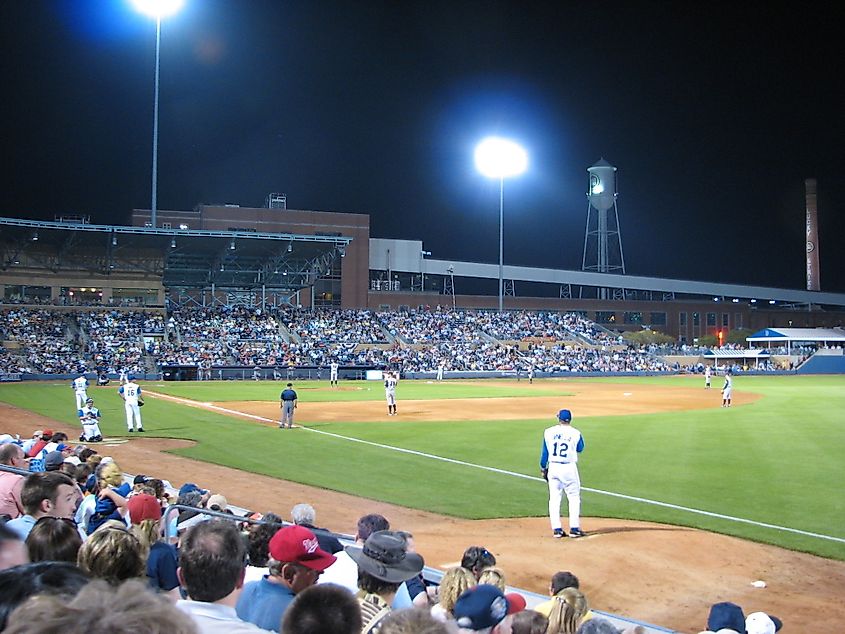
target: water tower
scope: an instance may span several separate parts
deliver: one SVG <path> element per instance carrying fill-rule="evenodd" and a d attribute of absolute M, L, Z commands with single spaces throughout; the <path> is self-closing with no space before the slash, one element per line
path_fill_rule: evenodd
<path fill-rule="evenodd" d="M 616 184 L 616 168 L 601 158 L 597 163 L 587 169 L 589 176 L 588 206 L 582 270 L 604 273 L 620 272 L 625 275 L 625 269 L 618 215 Z M 607 300 L 607 288 L 601 288 L 599 297 Z"/>

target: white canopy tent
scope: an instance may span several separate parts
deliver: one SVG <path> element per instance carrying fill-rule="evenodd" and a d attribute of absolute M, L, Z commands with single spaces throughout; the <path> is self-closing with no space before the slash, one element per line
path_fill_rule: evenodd
<path fill-rule="evenodd" d="M 838 328 L 768 328 L 757 332 L 746 338 L 750 348 L 755 343 L 766 343 L 768 348 L 773 341 L 781 344 L 786 343 L 787 349 L 787 354 L 791 354 L 792 343 L 811 343 L 828 345 L 832 343 L 845 344 L 845 330 Z"/>

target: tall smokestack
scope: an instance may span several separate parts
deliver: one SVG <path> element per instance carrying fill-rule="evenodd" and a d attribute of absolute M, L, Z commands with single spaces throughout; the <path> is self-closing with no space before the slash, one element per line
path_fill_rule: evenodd
<path fill-rule="evenodd" d="M 807 290 L 820 291 L 819 251 L 818 244 L 817 199 L 817 180 L 809 177 L 805 182 L 806 228 L 806 272 Z"/>

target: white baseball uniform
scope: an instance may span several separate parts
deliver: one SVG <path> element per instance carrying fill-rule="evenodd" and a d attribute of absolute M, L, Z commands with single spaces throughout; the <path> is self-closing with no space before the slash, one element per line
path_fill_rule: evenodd
<path fill-rule="evenodd" d="M 438 381 L 442 381 L 444 377 L 444 366 L 442 363 L 438 365 L 437 375 L 436 380 Z"/>
<path fill-rule="evenodd" d="M 102 435 L 98 423 L 101 416 L 99 409 L 95 407 L 86 405 L 78 411 L 78 416 L 82 425 L 83 431 L 79 441 L 88 442 L 98 439 L 102 441 Z"/>
<path fill-rule="evenodd" d="M 394 374 L 386 374 L 384 383 L 386 399 L 390 415 L 395 415 L 396 403 L 396 387 L 398 383 L 398 380 Z"/>
<path fill-rule="evenodd" d="M 129 431 L 143 430 L 143 427 L 140 410 L 138 403 L 141 396 L 141 388 L 132 379 L 118 389 L 125 403 L 126 423 Z"/>
<path fill-rule="evenodd" d="M 729 373 L 725 373 L 725 383 L 723 387 L 722 393 L 723 399 L 723 405 L 730 406 L 732 394 L 732 375 Z"/>
<path fill-rule="evenodd" d="M 710 366 L 708 365 L 709 366 L 705 366 L 704 377 L 705 375 L 705 388 L 708 389 L 711 387 L 711 383 L 712 371 Z"/>
<path fill-rule="evenodd" d="M 81 409 L 85 404 L 88 397 L 87 394 L 88 380 L 83 376 L 81 375 L 72 381 L 72 387 L 75 393 L 77 409 Z"/>
<path fill-rule="evenodd" d="M 339 363 L 334 362 L 330 364 L 330 383 L 337 384 L 338 380 Z"/>
<path fill-rule="evenodd" d="M 569 520 L 570 530 L 580 528 L 580 479 L 577 467 L 578 453 L 584 449 L 584 441 L 580 431 L 568 424 L 558 424 L 545 429 L 540 464 L 542 469 L 548 469 L 548 478 L 549 498 L 548 509 L 552 530 L 562 529 L 560 512 L 563 493 L 566 493 L 569 510 Z"/>

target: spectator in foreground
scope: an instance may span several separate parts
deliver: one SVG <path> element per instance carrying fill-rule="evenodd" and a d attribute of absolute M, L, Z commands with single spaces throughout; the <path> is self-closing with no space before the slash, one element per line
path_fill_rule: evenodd
<path fill-rule="evenodd" d="M 548 617 L 556 604 L 556 597 L 563 589 L 570 588 L 580 589 L 580 583 L 578 578 L 572 573 L 568 571 L 559 571 L 552 576 L 550 583 L 549 592 L 552 598 L 549 600 L 539 604 L 532 609 Z M 589 609 L 587 613 L 580 622 L 585 623 L 594 617 L 594 613 Z"/>
<path fill-rule="evenodd" d="M 17 566 L 25 564 L 29 562 L 27 547 L 15 532 L 6 527 L 4 524 L 0 524 L 0 571 Z"/>
<path fill-rule="evenodd" d="M 577 634 L 621 634 L 621 630 L 620 630 L 608 620 L 603 618 L 594 618 L 589 621 L 581 625 L 577 630 Z"/>
<path fill-rule="evenodd" d="M 180 548 L 180 566 L 178 570 L 179 579 L 189 598 L 177 601 L 176 606 L 190 616 L 203 634 L 251 634 L 268 632 L 238 618 L 235 607 L 242 588 L 246 562 L 246 545 L 233 522 L 222 520 L 210 520 L 191 527 L 183 537 Z"/>
<path fill-rule="evenodd" d="M 119 634 L 123 633 L 166 634 L 196 634 L 198 630 L 191 619 L 174 607 L 172 603 L 145 590 L 144 586 L 139 581 L 128 581 L 115 588 L 101 580 L 94 580 L 81 589 L 69 602 L 66 596 L 41 596 L 31 598 L 10 614 L 5 632 L 12 634 L 28 634 L 32 632 L 84 632 L 88 634 Z"/>
<path fill-rule="evenodd" d="M 320 544 L 320 548 L 332 554 L 342 551 L 343 547 L 337 538 L 324 528 L 319 528 L 315 526 L 316 518 L 316 510 L 309 504 L 302 503 L 294 506 L 291 513 L 293 523 L 309 529 L 315 534 Z"/>
<path fill-rule="evenodd" d="M 576 588 L 567 588 L 555 595 L 555 603 L 550 613 L 547 634 L 574 634 L 583 621 L 589 609 L 585 596 Z"/>
<path fill-rule="evenodd" d="M 19 474 L 0 470 L 0 516 L 6 515 L 8 519 L 14 519 L 23 515 L 24 511 L 21 499 L 21 492 L 26 476 Z M 0 446 L 0 464 L 20 469 L 27 470 L 26 456 L 21 446 L 11 443 Z"/>
<path fill-rule="evenodd" d="M 66 518 L 60 518 L 45 516 L 38 520 L 26 540 L 30 562 L 49 561 L 60 561 L 75 564 L 82 542 L 78 529 L 74 521 Z"/>
<path fill-rule="evenodd" d="M 542 614 L 534 610 L 523 610 L 514 615 L 511 625 L 511 634 L 546 634 L 548 623 L 548 618 Z"/>
<path fill-rule="evenodd" d="M 442 577 L 438 592 L 438 602 L 431 609 L 431 614 L 437 619 L 443 621 L 454 619 L 453 609 L 459 597 L 467 590 L 477 584 L 477 580 L 470 570 L 462 566 L 457 566 L 447 570 Z"/>
<path fill-rule="evenodd" d="M 380 623 L 391 610 L 391 605 L 401 584 L 421 572 L 424 566 L 423 558 L 419 554 L 407 552 L 405 539 L 394 531 L 376 531 L 366 540 L 362 548 L 351 547 L 346 551 L 358 566 L 358 585 L 361 591 L 358 595 L 358 600 L 361 607 L 363 625 L 361 632 L 365 634 L 378 631 Z"/>
<path fill-rule="evenodd" d="M 382 620 L 378 634 L 450 634 L 453 630 L 445 623 L 434 618 L 428 610 L 416 608 L 407 608 L 393 611 Z"/>
<path fill-rule="evenodd" d="M 248 556 L 249 564 L 246 569 L 245 584 L 250 582 L 259 580 L 269 573 L 269 541 L 283 525 L 282 517 L 272 513 L 268 513 L 262 517 L 264 523 L 247 525 Z"/>
<path fill-rule="evenodd" d="M 26 539 L 38 519 L 45 516 L 60 517 L 73 519 L 79 492 L 73 480 L 65 474 L 60 472 L 40 472 L 27 475 L 21 491 L 21 499 L 25 511 L 25 515 L 7 522 L 6 526 L 17 533 L 22 540 Z"/>
<path fill-rule="evenodd" d="M 110 520 L 89 536 L 80 549 L 77 562 L 79 568 L 94 578 L 100 578 L 116 586 L 127 579 L 140 579 L 144 577 L 146 568 L 146 555 L 138 539 L 126 529 L 126 525 Z"/>
<path fill-rule="evenodd" d="M 362 626 L 361 613 L 357 599 L 345 589 L 332 583 L 311 586 L 298 593 L 285 612 L 281 629 L 285 634 L 324 634 L 328 632 L 335 634 L 360 634 Z"/>
<path fill-rule="evenodd" d="M 271 539 L 269 545 L 269 574 L 260 580 L 246 584 L 237 602 L 236 611 L 239 618 L 271 631 L 279 631 L 284 613 L 296 595 L 314 584 L 325 569 L 335 562 L 335 557 L 320 548 L 317 538 L 313 532 L 304 527 L 295 525 L 281 528 Z"/>
<path fill-rule="evenodd" d="M 138 493 L 128 499 L 127 506 L 131 523 L 130 531 L 139 541 L 144 552 L 148 553 L 146 560 L 146 574 L 150 586 L 158 591 L 170 593 L 174 600 L 181 598 L 179 594 L 179 583 L 177 575 L 177 551 L 174 545 L 161 541 L 162 529 L 161 522 L 162 510 L 158 500 L 154 495 L 147 493 Z"/>
<path fill-rule="evenodd" d="M 471 571 L 478 580 L 483 569 L 496 565 L 496 557 L 484 547 L 476 546 L 471 546 L 467 548 L 462 557 L 461 566 Z"/>
<path fill-rule="evenodd" d="M 36 595 L 60 595 L 65 598 L 74 595 L 89 582 L 89 577 L 76 566 L 63 562 L 38 562 L 18 566 L 0 572 L 0 631 L 4 631 L 10 613 L 30 597 Z"/>
<path fill-rule="evenodd" d="M 454 613 L 460 632 L 480 632 L 486 634 L 505 634 L 510 631 L 510 615 L 518 610 L 519 606 L 511 605 L 507 597 L 495 586 L 482 584 L 474 586 L 463 593 L 456 603 Z"/>

